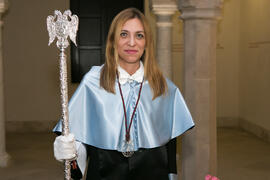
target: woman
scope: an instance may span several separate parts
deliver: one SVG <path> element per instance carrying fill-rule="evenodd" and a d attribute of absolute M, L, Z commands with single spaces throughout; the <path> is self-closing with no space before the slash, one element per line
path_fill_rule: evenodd
<path fill-rule="evenodd" d="M 106 49 L 106 61 L 104 65 L 99 67 L 93 67 L 84 77 L 80 85 L 73 96 L 69 104 L 69 109 L 70 129 L 71 135 L 67 137 L 61 136 L 57 137 L 54 144 L 54 153 L 57 160 L 72 159 L 78 154 L 78 167 L 72 170 L 74 177 L 86 173 L 87 179 L 96 180 L 143 180 L 147 179 L 164 180 L 172 179 L 176 173 L 176 142 L 175 138 L 194 126 L 191 116 L 178 88 L 170 81 L 164 78 L 156 63 L 153 40 L 148 22 L 142 13 L 138 10 L 134 8 L 129 8 L 119 13 L 114 19 L 111 25 L 108 35 Z M 62 131 L 60 121 L 53 131 L 58 132 Z M 88 156 L 90 159 L 86 168 L 86 160 Z"/>

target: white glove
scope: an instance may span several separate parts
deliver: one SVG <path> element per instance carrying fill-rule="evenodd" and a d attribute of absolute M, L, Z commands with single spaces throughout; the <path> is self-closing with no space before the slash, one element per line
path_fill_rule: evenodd
<path fill-rule="evenodd" d="M 169 176 L 169 180 L 177 180 L 178 179 L 178 175 L 173 173 L 171 173 L 167 176 Z"/>
<path fill-rule="evenodd" d="M 55 141 L 54 142 L 54 155 L 56 159 L 57 160 L 61 162 L 64 160 L 74 160 L 76 157 L 76 150 L 75 139 L 73 134 L 69 134 L 68 136 L 63 136 L 63 135 L 56 137 Z"/>

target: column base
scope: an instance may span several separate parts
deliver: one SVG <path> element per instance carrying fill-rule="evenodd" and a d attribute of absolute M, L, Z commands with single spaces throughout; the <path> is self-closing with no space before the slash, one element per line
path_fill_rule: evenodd
<path fill-rule="evenodd" d="M 5 151 L 4 153 L 0 155 L 0 167 L 7 167 L 9 163 L 10 157 Z"/>

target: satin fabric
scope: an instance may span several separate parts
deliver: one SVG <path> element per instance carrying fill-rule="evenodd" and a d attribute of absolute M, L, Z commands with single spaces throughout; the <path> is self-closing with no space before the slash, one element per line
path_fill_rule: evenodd
<path fill-rule="evenodd" d="M 101 66 L 94 66 L 85 76 L 71 99 L 69 103 L 69 114 L 70 132 L 74 134 L 77 141 L 102 149 L 124 151 L 122 148 L 124 144 L 125 130 L 125 123 L 123 106 L 119 90 L 117 80 L 115 83 L 115 94 L 107 92 L 99 86 L 99 81 Z M 171 81 L 167 79 L 168 91 L 165 96 L 160 96 L 152 100 L 153 95 L 147 79 L 143 84 L 141 96 L 133 121 L 130 132 L 130 137 L 133 142 L 135 151 L 141 148 L 153 148 L 161 146 L 165 144 L 171 139 L 175 138 L 194 126 L 193 120 L 189 111 L 179 90 Z M 133 81 L 122 85 L 121 86 L 127 112 L 128 123 L 129 123 L 138 95 L 140 83 Z M 61 131 L 61 120 L 52 131 Z"/>

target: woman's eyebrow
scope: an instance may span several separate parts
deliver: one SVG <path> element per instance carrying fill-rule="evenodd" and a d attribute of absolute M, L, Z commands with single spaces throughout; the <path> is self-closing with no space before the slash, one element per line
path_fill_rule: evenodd
<path fill-rule="evenodd" d="M 146 32 L 142 30 L 140 31 L 136 31 L 136 33 L 144 33 Z M 127 30 L 121 30 L 121 32 L 130 32 Z"/>

